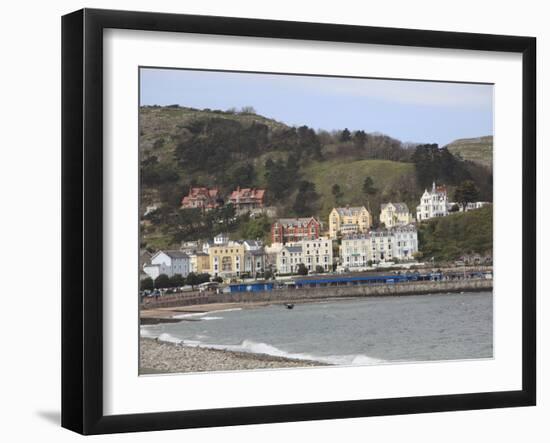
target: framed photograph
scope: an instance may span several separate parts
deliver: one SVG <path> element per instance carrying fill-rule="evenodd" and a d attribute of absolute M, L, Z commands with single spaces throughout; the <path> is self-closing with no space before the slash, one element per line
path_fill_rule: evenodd
<path fill-rule="evenodd" d="M 83 434 L 95 434 L 536 405 L 536 241 L 535 116 L 536 42 L 534 38 L 235 18 L 84 9 L 62 17 L 62 159 L 63 163 L 62 426 Z"/>

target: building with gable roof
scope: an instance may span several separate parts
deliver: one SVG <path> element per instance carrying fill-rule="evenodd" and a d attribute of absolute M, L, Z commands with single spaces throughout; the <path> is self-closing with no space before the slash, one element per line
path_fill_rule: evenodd
<path fill-rule="evenodd" d="M 413 222 L 414 220 L 411 213 L 409 211 L 408 206 L 404 203 L 394 203 L 390 202 L 381 204 L 380 222 L 384 224 L 386 228 L 391 228 L 397 226 L 403 225 L 407 225 Z"/>
<path fill-rule="evenodd" d="M 372 218 L 368 210 L 363 206 L 359 207 L 343 207 L 333 208 L 329 215 L 329 236 L 333 239 L 337 238 L 338 234 L 347 235 L 358 233 L 367 232 L 372 224 Z"/>
<path fill-rule="evenodd" d="M 183 197 L 181 204 L 181 207 L 187 209 L 198 208 L 204 210 L 208 210 L 218 208 L 222 202 L 217 188 L 210 189 L 206 187 L 191 187 L 187 196 Z"/>
<path fill-rule="evenodd" d="M 306 239 L 318 239 L 321 232 L 321 224 L 315 217 L 306 217 L 304 218 L 283 218 L 276 220 L 276 222 L 271 225 L 271 239 L 272 243 L 280 243 L 297 242 Z"/>
<path fill-rule="evenodd" d="M 181 251 L 173 250 L 162 251 L 162 250 L 154 254 L 151 258 L 150 263 L 143 267 L 143 271 L 154 280 L 161 274 L 165 274 L 170 277 L 176 274 L 179 274 L 186 278 L 190 271 L 190 259 L 189 255 Z"/>
<path fill-rule="evenodd" d="M 416 216 L 418 221 L 427 220 L 436 217 L 443 217 L 448 215 L 448 210 L 447 191 L 445 186 L 436 186 L 435 182 L 433 182 L 432 188 L 429 192 L 426 188 L 416 209 Z"/>
<path fill-rule="evenodd" d="M 238 187 L 237 189 L 233 191 L 229 198 L 229 202 L 234 206 L 237 214 L 243 214 L 264 207 L 265 199 L 265 189 L 243 188 Z"/>

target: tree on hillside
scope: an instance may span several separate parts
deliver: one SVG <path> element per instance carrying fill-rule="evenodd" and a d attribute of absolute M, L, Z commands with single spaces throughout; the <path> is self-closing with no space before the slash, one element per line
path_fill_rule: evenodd
<path fill-rule="evenodd" d="M 461 205 L 464 211 L 467 204 L 473 202 L 477 201 L 479 197 L 479 190 L 476 186 L 474 182 L 470 180 L 463 181 L 456 189 L 454 196 L 455 200 Z"/>
<path fill-rule="evenodd" d="M 351 140 L 351 133 L 348 128 L 346 128 L 341 132 L 340 137 L 340 141 L 343 142 L 347 142 Z"/>
<path fill-rule="evenodd" d="M 250 106 L 243 106 L 241 109 L 240 113 L 245 114 L 256 114 L 256 111 L 254 107 Z"/>
<path fill-rule="evenodd" d="M 140 163 L 140 178 L 142 185 L 153 186 L 168 183 L 172 184 L 178 180 L 179 176 L 173 165 L 169 163 L 159 163 L 158 159 L 155 155 L 144 158 Z"/>
<path fill-rule="evenodd" d="M 431 187 L 433 181 L 441 182 L 449 185 L 457 185 L 462 181 L 471 179 L 471 174 L 469 170 L 469 164 L 459 159 L 450 153 L 447 148 L 439 148 L 437 144 L 426 144 L 417 146 L 411 160 L 415 163 L 418 184 L 423 188 L 427 188 Z"/>
<path fill-rule="evenodd" d="M 209 117 L 190 121 L 181 129 L 174 154 L 180 167 L 188 172 L 201 171 L 219 172 L 225 170 L 237 161 L 246 160 L 259 154 L 265 149 L 268 142 L 269 128 L 264 124 L 256 122 L 248 123 L 240 120 L 217 117 Z"/>
<path fill-rule="evenodd" d="M 252 187 L 254 183 L 256 176 L 255 172 L 254 167 L 251 163 L 247 163 L 244 165 L 238 166 L 233 172 L 231 179 L 232 186 L 248 187 Z"/>
<path fill-rule="evenodd" d="M 160 289 L 167 288 L 171 287 L 171 283 L 170 278 L 167 274 L 161 274 L 154 280 L 155 288 Z"/>
<path fill-rule="evenodd" d="M 297 128 L 296 133 L 298 137 L 298 150 L 300 157 L 307 156 L 312 157 L 316 159 L 321 159 L 322 156 L 321 151 L 321 144 L 318 137 L 314 130 L 306 126 L 302 126 Z"/>
<path fill-rule="evenodd" d="M 319 197 L 316 191 L 314 183 L 306 181 L 301 181 L 299 185 L 298 191 L 293 208 L 294 212 L 299 216 L 304 216 L 311 215 L 314 211 L 315 204 Z"/>
<path fill-rule="evenodd" d="M 282 160 L 273 161 L 272 159 L 268 159 L 265 164 L 266 174 L 265 172 L 265 177 L 270 198 L 276 201 L 285 200 L 296 182 L 299 169 L 299 164 L 297 159 L 293 155 L 289 155 L 288 159 L 286 163 Z"/>
<path fill-rule="evenodd" d="M 297 274 L 300 275 L 304 275 L 304 276 L 308 274 L 308 270 L 306 266 L 302 263 L 301 262 L 298 266 L 297 270 Z"/>
<path fill-rule="evenodd" d="M 365 148 L 367 137 L 366 133 L 362 130 L 359 130 L 354 133 L 353 140 L 353 142 L 356 148 L 361 150 Z"/>
<path fill-rule="evenodd" d="M 337 205 L 339 205 L 343 196 L 343 194 L 339 185 L 338 184 L 334 184 L 332 187 L 331 192 L 332 190 L 332 194 Z"/>
<path fill-rule="evenodd" d="M 372 195 L 374 194 L 378 191 L 377 190 L 374 186 L 374 182 L 370 176 L 366 176 L 364 181 L 362 189 L 364 194 L 368 195 Z"/>

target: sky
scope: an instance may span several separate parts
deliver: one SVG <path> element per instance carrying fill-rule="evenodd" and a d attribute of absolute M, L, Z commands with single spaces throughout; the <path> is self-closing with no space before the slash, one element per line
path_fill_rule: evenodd
<path fill-rule="evenodd" d="M 339 129 L 360 130 L 383 133 L 404 142 L 423 143 L 436 143 L 443 146 L 459 138 L 476 137 L 493 134 L 493 85 L 361 78 L 329 77 L 210 71 L 199 71 L 175 69 L 142 68 L 140 72 L 140 105 L 163 105 L 178 104 L 185 107 L 219 109 L 223 110 L 252 106 L 258 114 L 295 126 L 306 125 L 314 129 L 335 130 Z"/>

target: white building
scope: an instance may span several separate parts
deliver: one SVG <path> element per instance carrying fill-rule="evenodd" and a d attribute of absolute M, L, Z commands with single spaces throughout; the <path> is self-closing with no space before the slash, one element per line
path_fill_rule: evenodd
<path fill-rule="evenodd" d="M 342 243 L 340 249 L 341 265 L 351 271 L 360 271 L 367 268 L 369 264 L 397 260 L 405 260 L 412 259 L 414 255 L 418 250 L 418 246 L 417 231 L 415 225 L 407 225 L 388 229 L 375 230 L 365 234 L 358 234 L 349 236 L 342 239 Z"/>
<path fill-rule="evenodd" d="M 416 210 L 417 212 L 416 216 L 418 221 L 427 220 L 436 217 L 443 217 L 448 215 L 447 196 L 447 192 L 445 186 L 436 186 L 434 181 L 431 191 L 425 190 L 420 200 L 420 205 L 418 205 Z"/>
<path fill-rule="evenodd" d="M 229 238 L 227 234 L 223 233 L 220 233 L 214 237 L 214 244 L 216 245 L 220 245 L 225 244 L 229 242 Z"/>
<path fill-rule="evenodd" d="M 186 254 L 180 251 L 169 250 L 171 251 L 158 251 L 151 259 L 150 264 L 143 267 L 143 271 L 154 280 L 161 274 L 165 274 L 170 277 L 176 274 L 179 274 L 185 277 L 190 273 L 190 257 Z"/>
<path fill-rule="evenodd" d="M 315 272 L 318 266 L 322 267 L 325 272 L 332 270 L 333 257 L 332 240 L 327 238 L 322 237 L 315 240 L 302 240 L 300 243 L 302 247 L 302 254 L 305 265 L 309 272 Z"/>
<path fill-rule="evenodd" d="M 266 253 L 263 246 L 262 242 L 258 240 L 244 240 L 242 243 L 244 247 L 244 272 L 249 273 L 252 277 L 256 277 L 258 273 L 263 273 L 267 268 L 267 264 Z"/>
<path fill-rule="evenodd" d="M 325 273 L 332 270 L 333 257 L 332 244 L 332 240 L 327 238 L 322 238 L 311 240 L 303 240 L 282 246 L 277 255 L 277 271 L 281 274 L 292 274 L 297 272 L 299 264 L 304 264 L 309 273 L 315 273 L 318 267 L 322 268 Z"/>
<path fill-rule="evenodd" d="M 294 274 L 297 270 L 300 263 L 303 263 L 302 252 L 302 246 L 300 245 L 287 244 L 282 247 L 280 251 L 277 255 L 277 270 L 279 274 Z"/>
<path fill-rule="evenodd" d="M 393 235 L 393 249 L 392 253 L 393 257 L 402 260 L 412 259 L 415 253 L 418 252 L 418 239 L 417 230 L 415 226 L 411 224 L 408 225 L 395 227 L 391 231 Z"/>
<path fill-rule="evenodd" d="M 278 257 L 284 246 L 283 243 L 272 243 L 271 245 L 265 246 L 264 250 L 265 252 L 266 270 L 270 270 L 274 272 L 278 270 Z"/>
<path fill-rule="evenodd" d="M 386 228 L 392 228 L 396 226 L 406 225 L 414 222 L 413 218 L 409 211 L 408 207 L 406 203 L 394 203 L 390 202 L 381 204 L 380 222 L 384 224 Z"/>
<path fill-rule="evenodd" d="M 217 235 L 211 240 L 205 241 L 202 245 L 202 252 L 208 254 L 210 253 L 210 248 L 216 246 L 220 246 L 225 245 L 230 243 L 228 234 L 224 233 L 221 233 Z"/>

